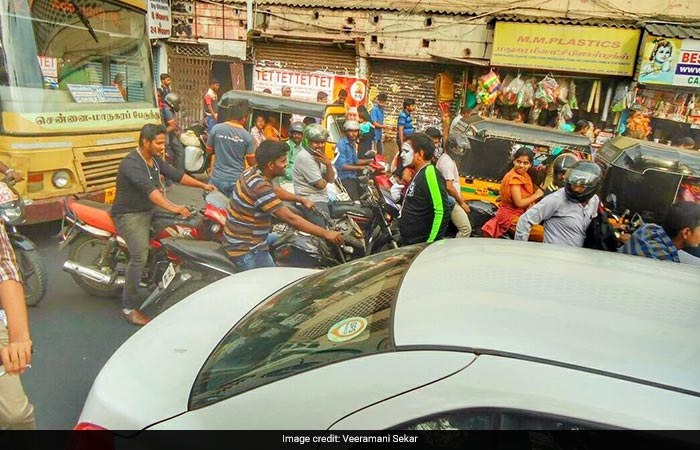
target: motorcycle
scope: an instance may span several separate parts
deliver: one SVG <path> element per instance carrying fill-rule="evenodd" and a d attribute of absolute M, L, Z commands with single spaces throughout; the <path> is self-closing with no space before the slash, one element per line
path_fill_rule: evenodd
<path fill-rule="evenodd" d="M 118 295 L 121 291 L 125 282 L 126 267 L 129 260 L 129 255 L 125 240 L 118 233 L 110 215 L 110 205 L 90 201 L 67 198 L 63 200 L 64 214 L 62 229 L 60 236 L 59 250 L 70 247 L 68 257 L 63 266 L 63 270 L 71 274 L 78 285 L 92 295 L 106 297 Z M 150 288 L 164 282 L 170 274 L 165 274 L 170 262 L 178 260 L 163 249 L 162 240 L 169 237 L 180 237 L 188 239 L 210 239 L 212 225 L 204 216 L 202 212 L 191 209 L 191 215 L 187 218 L 166 211 L 158 210 L 154 212 L 151 227 L 151 236 L 149 256 L 140 286 Z"/>
<path fill-rule="evenodd" d="M 167 238 L 162 241 L 162 246 L 180 262 L 170 264 L 166 272 L 173 275 L 169 278 L 164 278 L 162 283 L 144 302 L 142 308 L 156 307 L 159 314 L 188 296 L 208 285 L 225 277 L 239 272 L 219 242 L 207 241 L 196 241 L 178 238 Z M 364 240 L 359 226 L 348 216 L 337 220 L 326 217 L 329 227 L 342 233 L 345 240 L 345 245 L 332 244 L 321 238 L 296 230 L 291 229 L 270 245 L 270 253 L 277 267 L 297 267 L 323 269 L 344 263 L 349 260 L 365 256 Z"/>
<path fill-rule="evenodd" d="M 7 233 L 15 254 L 25 293 L 25 301 L 28 306 L 36 306 L 44 299 L 47 289 L 47 273 L 35 243 L 18 231 L 17 226 L 24 224 L 26 220 L 25 207 L 33 202 L 29 199 L 22 199 L 14 188 L 15 181 L 10 176 L 0 186 L 0 219 L 4 222 Z"/>

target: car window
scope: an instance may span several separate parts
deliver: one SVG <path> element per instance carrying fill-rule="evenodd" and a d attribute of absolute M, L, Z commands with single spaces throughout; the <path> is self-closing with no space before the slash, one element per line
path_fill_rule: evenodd
<path fill-rule="evenodd" d="M 490 409 L 472 409 L 468 410 L 447 412 L 420 419 L 401 425 L 395 428 L 418 431 L 469 430 L 579 430 L 611 428 L 607 426 L 567 418 L 563 418 L 534 412 L 522 411 L 506 411 Z"/>
<path fill-rule="evenodd" d="M 329 364 L 360 356 L 393 350 L 390 326 L 393 303 L 401 279 L 413 259 L 426 245 L 419 245 L 377 254 L 311 275 L 285 288 L 261 303 L 237 324 L 216 347 L 202 368 L 193 387 L 190 405 L 192 409 L 207 405 L 274 381 Z"/>

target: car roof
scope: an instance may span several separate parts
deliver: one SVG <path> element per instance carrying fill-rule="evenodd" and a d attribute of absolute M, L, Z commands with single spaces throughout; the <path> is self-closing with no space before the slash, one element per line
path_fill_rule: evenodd
<path fill-rule="evenodd" d="M 490 239 L 455 239 L 435 243 L 418 255 L 405 275 L 399 290 L 394 318 L 394 337 L 397 348 L 450 348 L 536 361 L 575 368 L 695 394 L 700 393 L 700 270 L 695 267 L 627 255 L 547 244 Z"/>

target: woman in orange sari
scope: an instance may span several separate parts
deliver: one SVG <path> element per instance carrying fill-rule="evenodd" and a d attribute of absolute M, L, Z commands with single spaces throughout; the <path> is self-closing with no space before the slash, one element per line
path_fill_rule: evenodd
<path fill-rule="evenodd" d="M 501 183 L 500 190 L 501 201 L 497 214 L 482 226 L 482 236 L 497 238 L 503 236 L 508 230 L 514 217 L 521 214 L 544 195 L 543 191 L 534 185 L 528 171 L 532 166 L 534 158 L 534 152 L 528 148 L 522 147 L 513 154 L 513 168 L 504 177 Z"/>

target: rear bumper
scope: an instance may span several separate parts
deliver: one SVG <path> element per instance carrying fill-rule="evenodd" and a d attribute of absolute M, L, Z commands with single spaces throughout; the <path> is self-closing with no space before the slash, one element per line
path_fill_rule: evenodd
<path fill-rule="evenodd" d="M 57 220 L 63 218 L 63 197 L 55 197 L 50 199 L 36 200 L 30 205 L 26 207 L 26 224 L 33 224 Z M 85 199 L 100 202 L 104 202 L 105 196 L 105 190 L 77 195 L 78 199 Z"/>

